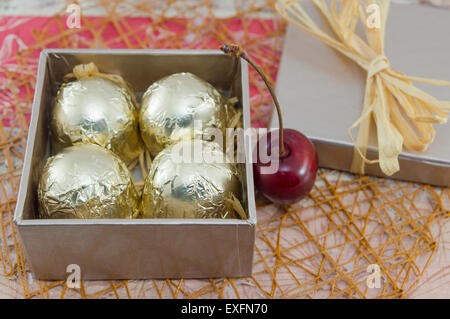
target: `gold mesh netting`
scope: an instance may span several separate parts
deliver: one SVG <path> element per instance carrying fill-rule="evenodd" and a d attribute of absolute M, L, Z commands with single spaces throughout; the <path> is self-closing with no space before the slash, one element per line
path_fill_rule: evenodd
<path fill-rule="evenodd" d="M 368 177 L 360 177 L 336 171 L 321 170 L 314 188 L 308 198 L 298 204 L 283 208 L 258 200 L 258 224 L 256 238 L 253 277 L 240 279 L 189 280 L 145 280 L 139 281 L 83 282 L 80 289 L 68 289 L 64 282 L 36 281 L 30 275 L 21 245 L 14 229 L 13 218 L 27 136 L 28 122 L 33 96 L 38 51 L 46 47 L 81 47 L 176 48 L 216 48 L 220 42 L 241 43 L 274 82 L 283 42 L 285 24 L 278 19 L 266 19 L 275 13 L 270 3 L 259 1 L 234 1 L 235 11 L 230 17 L 216 17 L 214 12 L 218 3 L 208 0 L 199 1 L 193 5 L 191 1 L 156 1 L 151 3 L 140 1 L 105 1 L 82 1 L 82 9 L 97 7 L 103 8 L 106 15 L 93 19 L 81 18 L 82 27 L 78 29 L 67 29 L 64 17 L 58 15 L 48 20 L 43 27 L 32 31 L 35 39 L 35 45 L 17 52 L 16 65 L 0 67 L 6 78 L 2 86 L 0 134 L 0 196 L 1 250 L 0 295 L 6 297 L 46 298 L 147 297 L 182 298 L 272 297 L 283 298 L 339 297 L 348 298 L 383 297 L 404 297 L 416 287 L 438 247 L 437 240 L 430 229 L 433 225 L 445 223 L 449 215 L 450 190 Z M 252 119 L 255 126 L 266 123 L 271 114 L 270 98 L 258 76 L 251 69 L 250 76 L 252 96 Z M 369 274 L 366 267 L 371 264 L 378 264 L 382 276 L 380 288 L 369 288 L 366 281 Z M 138 27 L 132 26 L 124 17 L 138 15 L 147 20 Z M 228 27 L 233 20 L 240 25 L 240 32 L 231 31 Z M 258 32 L 252 27 L 256 17 L 258 25 Z M 168 22 L 177 24 L 178 28 L 168 28 Z M 91 40 L 85 41 L 83 35 L 89 35 Z M 56 26 L 58 32 L 49 31 Z"/>

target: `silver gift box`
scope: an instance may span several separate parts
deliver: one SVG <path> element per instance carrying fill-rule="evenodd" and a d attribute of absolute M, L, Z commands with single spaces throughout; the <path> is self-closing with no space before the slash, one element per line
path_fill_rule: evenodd
<path fill-rule="evenodd" d="M 296 128 L 312 139 L 319 154 L 319 165 L 322 167 L 350 171 L 353 153 L 353 145 L 347 133 L 349 127 L 359 118 L 362 109 L 366 77 L 366 72 L 352 61 L 294 25 L 288 25 L 276 89 L 283 112 L 286 127 Z M 392 4 L 387 20 L 385 44 L 385 55 L 389 58 L 392 68 L 408 75 L 450 81 L 450 43 L 449 39 L 450 21 L 450 11 L 422 6 Z M 440 125 L 436 125 L 436 138 L 426 151 L 422 153 L 405 150 L 399 156 L 400 170 L 390 178 L 443 186 L 450 186 L 450 123 Z M 415 85 L 441 100 L 450 100 L 450 88 L 443 86 Z M 374 124 L 371 133 L 372 141 L 367 153 L 369 158 L 377 158 Z M 305 3 L 305 7 L 319 26 L 328 29 L 316 11 Z M 366 174 L 385 177 L 377 164 L 366 165 Z M 353 137 L 357 136 L 357 130 L 353 130 Z"/>
<path fill-rule="evenodd" d="M 256 219 L 252 166 L 247 161 L 243 169 L 243 206 L 248 216 L 247 220 L 229 219 L 101 219 L 81 220 L 69 219 L 51 220 L 37 219 L 37 186 L 41 169 L 50 155 L 49 130 L 49 117 L 52 101 L 63 78 L 76 64 L 94 62 L 102 72 L 119 74 L 127 80 L 138 94 L 144 92 L 151 83 L 167 75 L 178 72 L 191 72 L 211 83 L 218 88 L 228 89 L 234 80 L 234 96 L 238 97 L 243 111 L 244 130 L 250 126 L 248 71 L 246 62 L 242 61 L 236 64 L 235 60 L 217 50 L 126 50 L 52 49 L 41 52 L 24 165 L 14 220 L 26 252 L 28 262 L 36 278 L 46 280 L 61 280 L 67 278 L 67 266 L 73 264 L 79 265 L 82 279 L 195 278 L 230 277 L 251 276 Z M 246 141 L 245 152 L 250 152 L 250 144 Z M 233 72 L 237 66 L 238 76 L 233 78 Z"/>

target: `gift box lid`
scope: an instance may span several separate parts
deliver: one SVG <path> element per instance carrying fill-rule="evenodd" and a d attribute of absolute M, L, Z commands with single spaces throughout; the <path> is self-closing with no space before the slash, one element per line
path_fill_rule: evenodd
<path fill-rule="evenodd" d="M 314 141 L 318 149 L 321 166 L 335 169 L 350 170 L 353 149 L 351 140 L 348 134 L 348 129 L 361 115 L 366 78 L 366 72 L 352 61 L 294 25 L 288 25 L 283 53 L 278 75 L 276 90 L 283 111 L 285 128 L 294 128 L 302 132 Z M 385 44 L 385 53 L 389 60 L 393 69 L 411 76 L 445 80 L 450 81 L 450 42 L 447 34 L 450 29 L 450 11 L 422 6 L 392 4 L 387 21 Z M 390 177 L 411 181 L 448 186 L 450 181 L 450 124 L 434 125 L 437 137 L 424 153 L 404 150 L 399 157 L 401 171 Z M 450 100 L 450 87 L 423 85 L 419 83 L 415 85 L 441 100 Z M 315 10 L 305 4 L 308 12 L 321 28 L 325 23 Z M 366 165 L 366 173 L 374 175 L 383 176 L 377 165 Z M 372 130 L 370 145 L 376 145 L 375 125 L 371 125 Z M 373 147 L 367 154 L 372 158 L 377 156 Z M 356 136 L 357 130 L 352 132 Z"/>

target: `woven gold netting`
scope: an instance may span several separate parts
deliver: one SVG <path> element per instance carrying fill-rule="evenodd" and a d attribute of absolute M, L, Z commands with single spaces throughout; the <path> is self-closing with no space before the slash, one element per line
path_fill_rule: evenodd
<path fill-rule="evenodd" d="M 68 29 L 63 16 L 55 16 L 47 20 L 41 28 L 31 30 L 36 44 L 17 53 L 14 65 L 1 66 L 0 72 L 4 75 L 0 97 L 1 118 L 0 129 L 0 296 L 36 298 L 97 297 L 127 298 L 146 297 L 184 298 L 269 297 L 289 298 L 330 297 L 356 298 L 375 297 L 404 297 L 415 289 L 440 245 L 436 232 L 448 219 L 450 207 L 450 190 L 368 177 L 361 177 L 322 169 L 310 197 L 298 204 L 281 208 L 258 199 L 258 222 L 253 277 L 241 279 L 190 280 L 147 280 L 143 281 L 83 282 L 80 289 L 70 289 L 62 282 L 34 281 L 28 270 L 23 250 L 14 228 L 13 218 L 27 136 L 28 122 L 34 90 L 38 51 L 46 47 L 80 47 L 173 48 L 217 48 L 220 42 L 240 43 L 262 67 L 264 71 L 274 82 L 282 48 L 285 25 L 279 18 L 271 19 L 275 12 L 270 1 L 234 1 L 235 11 L 227 18 L 214 16 L 220 2 L 209 1 L 115 1 L 100 1 L 81 1 L 82 12 L 95 7 L 104 9 L 104 16 L 89 19 L 82 15 L 80 29 Z M 271 116 L 271 102 L 263 84 L 254 72 L 250 70 L 252 119 L 255 126 L 263 126 Z M 369 264 L 378 264 L 382 276 L 380 288 L 368 288 L 366 282 Z M 141 23 L 134 25 L 129 16 L 137 16 Z"/>

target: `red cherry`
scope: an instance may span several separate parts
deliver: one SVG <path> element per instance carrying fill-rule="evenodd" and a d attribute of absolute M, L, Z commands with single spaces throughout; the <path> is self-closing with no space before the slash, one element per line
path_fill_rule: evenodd
<path fill-rule="evenodd" d="M 273 99 L 278 115 L 279 125 L 278 138 L 275 138 L 273 142 L 277 141 L 275 145 L 279 145 L 279 149 L 275 149 L 271 144 L 272 136 L 270 132 L 264 137 L 267 149 L 264 155 L 270 155 L 266 164 L 261 159 L 261 154 L 257 153 L 257 162 L 253 164 L 255 186 L 268 198 L 274 203 L 283 204 L 291 204 L 300 200 L 309 193 L 314 184 L 318 168 L 318 155 L 313 145 L 308 138 L 296 130 L 290 129 L 283 129 L 283 125 L 281 109 L 276 96 L 267 78 L 264 73 L 239 45 L 233 44 L 227 44 L 219 48 L 226 54 L 244 59 L 254 68 L 264 81 Z M 269 167 L 273 164 L 275 159 L 279 160 L 277 170 L 268 172 L 264 169 Z M 259 151 L 261 141 L 261 137 L 255 151 Z"/>
<path fill-rule="evenodd" d="M 269 163 L 262 163 L 260 159 L 262 154 L 257 153 L 257 162 L 253 164 L 254 177 L 255 185 L 262 194 L 275 203 L 288 205 L 301 200 L 309 193 L 314 184 L 318 168 L 318 155 L 313 145 L 309 139 L 301 133 L 292 129 L 283 129 L 284 141 L 284 153 L 280 155 L 278 149 L 272 146 L 272 142 L 278 145 L 279 141 L 278 134 L 271 139 L 271 132 L 259 139 L 257 147 L 254 151 L 259 151 L 259 144 L 263 138 L 267 140 L 267 155 L 269 155 Z M 261 171 L 263 167 L 269 167 L 274 159 L 279 160 L 279 165 L 277 170 L 271 174 L 265 174 Z"/>

